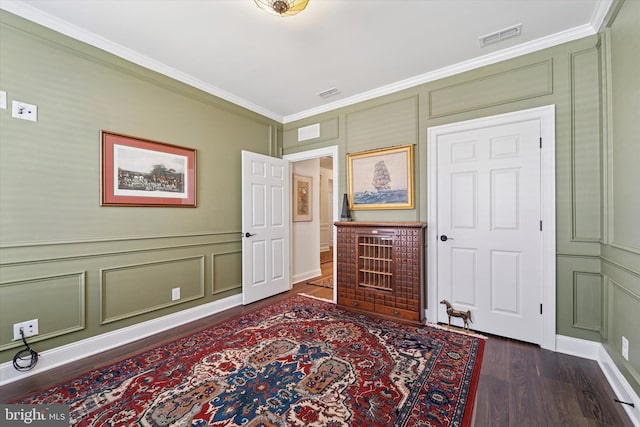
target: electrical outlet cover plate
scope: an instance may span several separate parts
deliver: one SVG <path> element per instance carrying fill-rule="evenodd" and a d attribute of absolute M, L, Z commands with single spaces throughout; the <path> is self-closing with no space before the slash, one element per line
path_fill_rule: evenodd
<path fill-rule="evenodd" d="M 623 336 L 622 339 L 622 350 L 621 352 L 624 359 L 628 361 L 629 359 L 629 342 L 627 338 Z"/>
<path fill-rule="evenodd" d="M 12 100 L 12 117 L 25 120 L 36 122 L 37 120 L 37 105 L 29 104 L 20 101 Z"/>
<path fill-rule="evenodd" d="M 25 338 L 32 336 L 38 335 L 39 331 L 38 324 L 38 319 L 34 319 L 28 321 L 17 323 L 13 325 L 13 336 L 14 340 L 19 340 L 23 338 L 20 333 L 20 329 L 22 328 Z"/>

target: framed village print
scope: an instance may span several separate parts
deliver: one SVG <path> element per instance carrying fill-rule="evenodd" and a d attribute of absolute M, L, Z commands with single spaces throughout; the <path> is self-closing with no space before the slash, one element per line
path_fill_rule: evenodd
<path fill-rule="evenodd" d="M 306 221 L 312 221 L 312 178 L 304 176 L 294 175 L 293 178 L 293 222 Z"/>
<path fill-rule="evenodd" d="M 346 155 L 347 157 L 347 169 L 349 209 L 354 210 L 397 209 L 414 209 L 414 172 L 413 145 L 406 145 Z"/>
<path fill-rule="evenodd" d="M 196 150 L 115 133 L 101 131 L 101 206 L 138 206 L 161 207 L 196 207 Z"/>

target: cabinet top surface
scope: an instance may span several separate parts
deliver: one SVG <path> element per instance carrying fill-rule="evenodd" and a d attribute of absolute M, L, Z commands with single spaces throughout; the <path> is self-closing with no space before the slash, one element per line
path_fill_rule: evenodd
<path fill-rule="evenodd" d="M 417 228 L 419 227 L 424 228 L 428 225 L 423 222 L 374 222 L 352 221 L 338 221 L 333 224 L 339 227 L 341 226 L 362 227 L 406 227 Z"/>

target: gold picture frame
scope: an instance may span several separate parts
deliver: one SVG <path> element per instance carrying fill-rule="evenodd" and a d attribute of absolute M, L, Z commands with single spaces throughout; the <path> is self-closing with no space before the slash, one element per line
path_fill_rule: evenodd
<path fill-rule="evenodd" d="M 293 175 L 293 221 L 295 222 L 312 221 L 312 177 Z"/>
<path fill-rule="evenodd" d="M 414 209 L 414 145 L 406 145 L 357 153 L 347 155 L 347 170 L 349 210 L 405 209 Z"/>

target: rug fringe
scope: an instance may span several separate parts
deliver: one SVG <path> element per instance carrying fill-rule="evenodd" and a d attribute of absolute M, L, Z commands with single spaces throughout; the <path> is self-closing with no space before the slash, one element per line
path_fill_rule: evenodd
<path fill-rule="evenodd" d="M 328 302 L 333 304 L 333 301 L 331 300 L 315 296 L 304 293 L 298 293 L 297 295 L 303 296 L 308 298 L 315 299 L 321 301 Z"/>
<path fill-rule="evenodd" d="M 447 325 L 443 325 L 432 323 L 427 323 L 427 326 L 434 327 L 434 328 L 462 334 L 483 339 L 488 339 L 488 337 L 484 335 L 477 333 L 464 330 L 460 329 L 456 327 L 451 327 Z"/>

